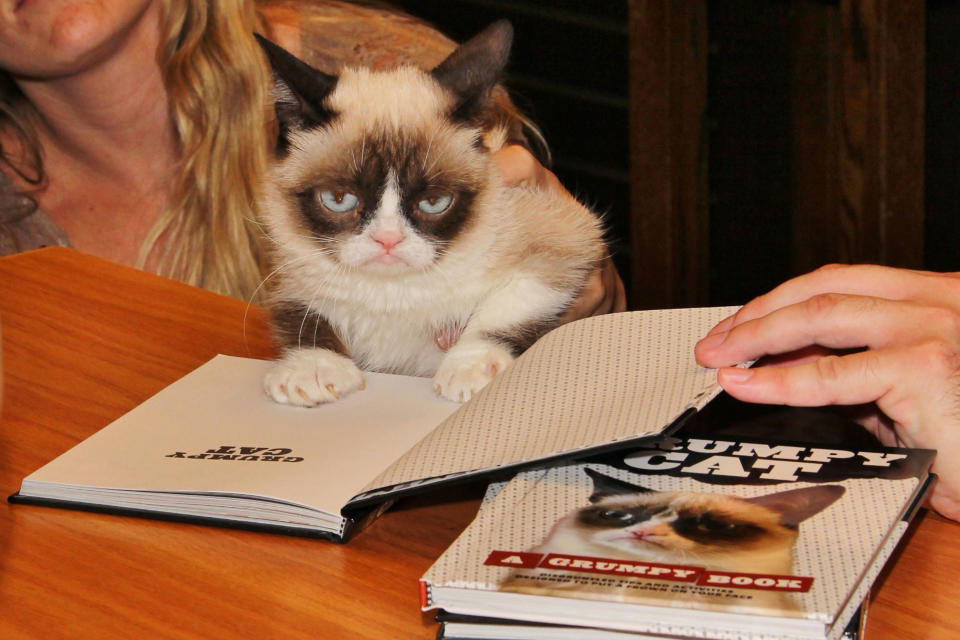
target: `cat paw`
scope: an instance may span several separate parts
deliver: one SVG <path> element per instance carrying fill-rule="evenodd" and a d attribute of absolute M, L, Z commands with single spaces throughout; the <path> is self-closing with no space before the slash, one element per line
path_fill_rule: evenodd
<path fill-rule="evenodd" d="M 496 375 L 504 370 L 513 361 L 513 357 L 508 350 L 498 345 L 485 343 L 471 345 L 459 344 L 449 351 L 440 364 L 434 378 L 434 388 L 439 395 L 453 401 L 464 402 L 468 400 L 490 382 Z"/>
<path fill-rule="evenodd" d="M 299 406 L 312 407 L 335 400 L 353 391 L 364 388 L 364 377 L 351 359 L 326 349 L 303 349 L 290 352 L 267 373 L 264 380 L 264 388 L 268 396 L 278 403 Z"/>

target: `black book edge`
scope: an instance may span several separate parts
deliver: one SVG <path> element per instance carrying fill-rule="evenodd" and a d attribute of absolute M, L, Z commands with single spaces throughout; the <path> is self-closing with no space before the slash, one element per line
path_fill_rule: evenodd
<path fill-rule="evenodd" d="M 936 473 L 928 473 L 921 487 L 918 489 L 912 502 L 905 510 L 901 520 L 908 522 L 912 521 L 923 504 L 937 479 Z"/>
<path fill-rule="evenodd" d="M 253 523 L 239 520 L 206 516 L 185 515 L 170 511 L 158 511 L 125 507 L 114 507 L 96 503 L 65 500 L 24 495 L 19 491 L 7 497 L 10 503 L 135 517 L 155 520 L 176 522 L 323 539 L 344 543 L 355 533 L 374 521 L 401 498 L 425 493 L 434 488 L 454 486 L 483 479 L 494 481 L 511 477 L 520 470 L 536 468 L 630 448 L 669 435 L 681 427 L 698 410 L 691 408 L 686 410 L 669 425 L 657 433 L 600 445 L 528 461 L 523 461 L 497 467 L 460 473 L 450 478 L 424 484 L 422 479 L 394 491 L 387 488 L 377 495 L 357 501 L 350 501 L 340 512 L 345 521 L 342 535 L 331 532 L 275 524 Z"/>
<path fill-rule="evenodd" d="M 451 477 L 430 482 L 433 478 L 424 478 L 392 486 L 400 488 L 383 487 L 374 490 L 378 494 L 367 498 L 352 498 L 344 509 L 344 513 L 353 513 L 355 509 L 362 509 L 387 498 L 401 498 L 426 492 L 435 487 L 447 487 L 479 480 L 487 480 L 494 482 L 511 478 L 521 471 L 555 466 L 562 463 L 575 462 L 601 455 L 634 448 L 638 445 L 654 442 L 677 431 L 692 417 L 697 414 L 697 409 L 691 408 L 681 413 L 676 419 L 658 432 L 591 446 L 573 451 L 567 451 L 532 460 L 513 462 L 499 466 L 462 472 L 454 472 Z"/>
<path fill-rule="evenodd" d="M 398 488 L 385 487 L 373 490 L 378 493 L 367 498 L 351 499 L 342 512 L 353 516 L 357 511 L 363 512 L 386 499 L 397 499 L 425 493 L 434 488 L 447 487 L 484 480 L 492 482 L 509 479 L 521 471 L 553 466 L 561 463 L 574 462 L 618 451 L 632 449 L 638 446 L 653 442 L 670 435 L 681 428 L 698 410 L 694 408 L 688 408 L 671 423 L 656 433 L 590 446 L 574 451 L 565 452 L 531 460 L 510 463 L 494 467 L 463 472 L 455 472 L 451 477 L 430 482 L 431 478 L 425 478 L 393 486 Z"/>

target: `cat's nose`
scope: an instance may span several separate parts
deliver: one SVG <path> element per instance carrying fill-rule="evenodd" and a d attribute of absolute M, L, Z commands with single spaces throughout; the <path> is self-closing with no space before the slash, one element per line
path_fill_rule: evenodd
<path fill-rule="evenodd" d="M 381 230 L 372 235 L 372 239 L 382 246 L 384 250 L 388 252 L 403 240 L 403 234 L 398 231 L 392 230 Z"/>

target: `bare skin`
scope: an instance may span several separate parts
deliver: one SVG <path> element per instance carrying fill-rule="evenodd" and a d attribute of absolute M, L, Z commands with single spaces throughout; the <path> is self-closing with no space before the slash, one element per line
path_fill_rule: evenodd
<path fill-rule="evenodd" d="M 47 182 L 35 195 L 41 208 L 65 231 L 76 249 L 126 264 L 134 265 L 141 244 L 163 207 L 175 171 L 177 155 L 175 135 L 170 122 L 167 97 L 155 57 L 159 41 L 159 3 L 152 0 L 122 3 L 59 0 L 47 3 L 27 2 L 20 8 L 6 8 L 0 15 L 0 64 L 10 72 L 39 115 L 34 124 L 43 150 Z M 14 145 L 9 132 L 0 132 L 7 149 Z M 19 187 L 31 191 L 32 186 L 20 180 Z"/>
<path fill-rule="evenodd" d="M 133 266 L 145 238 L 163 209 L 176 174 L 178 152 L 176 136 L 169 118 L 169 103 L 155 55 L 159 42 L 159 1 L 113 2 L 106 0 L 50 0 L 46 2 L 8 3 L 0 7 L 0 66 L 9 71 L 40 116 L 35 124 L 43 151 L 47 182 L 40 190 L 14 176 L 20 188 L 33 192 L 42 210 L 65 231 L 75 249 Z M 599 266 L 576 306 L 568 312 L 569 319 L 626 308 L 623 286 L 610 260 Z M 541 166 L 523 147 L 511 146 L 497 154 L 506 182 L 532 181 L 565 192 L 553 174 Z M 7 149 L 17 146 L 11 133 L 0 131 L 0 138 Z M 298 44 L 299 34 L 285 32 L 284 44 Z"/>
<path fill-rule="evenodd" d="M 933 469 L 939 478 L 930 497 L 930 506 L 948 518 L 960 520 L 960 468 L 955 462 L 960 453 L 960 275 L 904 270 L 869 265 L 847 266 L 833 265 L 789 281 L 752 301 L 713 328 L 695 347 L 698 363 L 719 369 L 718 381 L 731 396 L 750 402 L 803 406 L 848 405 L 855 407 L 860 422 L 885 444 L 939 450 Z M 750 371 L 731 366 L 737 363 L 770 355 Z"/>

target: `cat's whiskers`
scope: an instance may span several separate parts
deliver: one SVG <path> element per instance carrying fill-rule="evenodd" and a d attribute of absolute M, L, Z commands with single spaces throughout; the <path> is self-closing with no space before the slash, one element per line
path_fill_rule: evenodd
<path fill-rule="evenodd" d="M 432 131 L 425 150 L 423 156 L 421 167 L 424 174 L 428 173 L 427 172 L 426 163 L 431 151 L 433 143 L 436 137 L 436 130 Z"/>
<path fill-rule="evenodd" d="M 354 171 L 358 174 L 362 173 L 362 169 L 365 158 L 365 143 L 366 139 L 364 136 L 361 140 L 360 156 L 359 161 L 353 147 L 351 147 L 350 152 Z"/>
<path fill-rule="evenodd" d="M 316 318 L 313 334 L 313 343 L 312 345 L 315 349 L 317 345 L 317 337 L 319 329 L 321 314 L 313 309 L 316 301 L 317 294 L 315 294 L 308 303 L 304 312 L 303 318 L 301 322 L 300 329 L 298 336 L 298 348 L 302 348 L 302 340 L 307 320 L 312 313 Z"/>
<path fill-rule="evenodd" d="M 284 271 L 294 267 L 299 263 L 308 261 L 312 262 L 318 255 L 331 255 L 334 250 L 323 247 L 316 247 L 308 253 L 303 255 L 288 259 L 278 265 L 269 273 L 263 278 L 248 301 L 248 305 L 252 300 L 270 279 Z"/>
<path fill-rule="evenodd" d="M 260 234 L 265 238 L 269 240 L 275 245 L 279 245 L 278 239 L 271 235 L 269 228 L 265 225 L 263 221 L 255 217 L 245 217 L 244 221 L 249 223 L 255 226 Z"/>
<path fill-rule="evenodd" d="M 441 167 L 437 168 L 441 158 L 436 157 L 433 162 L 429 167 L 424 166 L 423 171 L 428 180 L 432 181 L 436 181 L 445 175 L 451 173 L 447 168 Z"/>
<path fill-rule="evenodd" d="M 247 300 L 242 321 L 244 340 L 246 341 L 246 322 L 250 308 L 253 306 L 253 302 L 270 279 L 282 271 L 287 269 L 302 261 L 314 259 L 315 254 L 308 254 L 300 257 L 287 260 L 277 266 L 265 276 L 261 280 L 255 289 L 250 295 Z"/>

